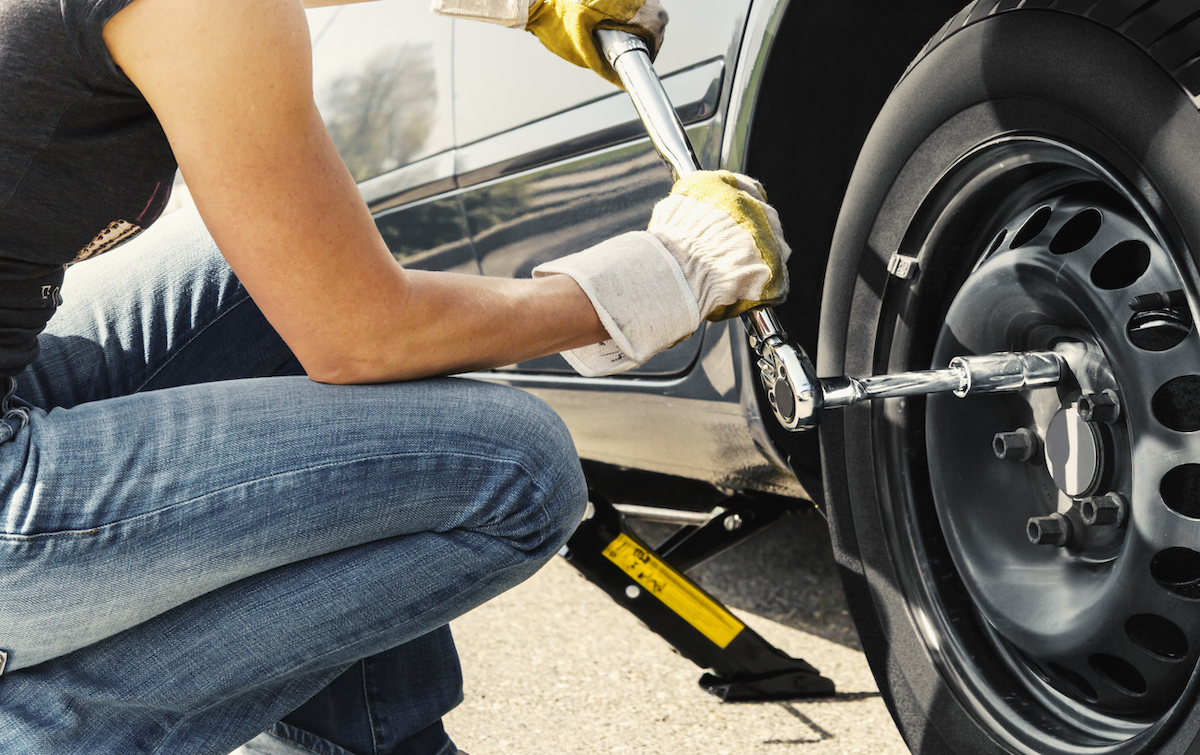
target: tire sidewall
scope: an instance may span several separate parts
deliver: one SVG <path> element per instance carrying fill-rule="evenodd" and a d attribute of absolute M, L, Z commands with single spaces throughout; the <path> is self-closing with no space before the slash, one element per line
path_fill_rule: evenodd
<path fill-rule="evenodd" d="M 997 15 L 958 31 L 914 64 L 889 99 L 867 139 L 847 191 L 827 271 L 820 335 L 818 374 L 874 375 L 885 356 L 877 352 L 884 295 L 889 286 L 908 285 L 887 275 L 887 262 L 900 245 L 923 200 L 955 161 L 976 146 L 1007 134 L 1051 135 L 1099 159 L 1148 197 L 1176 249 L 1200 250 L 1200 118 L 1190 98 L 1146 53 L 1114 32 L 1085 19 L 1053 11 L 1031 10 Z M 896 565 L 909 555 L 894 552 L 889 496 L 904 495 L 879 484 L 882 474 L 870 405 L 828 414 L 821 429 L 822 460 L 835 552 L 860 636 L 881 690 L 908 745 L 917 754 L 1018 752 L 990 737 L 943 678 L 916 626 Z M 1155 751 L 1165 753 L 1199 752 L 1197 715 L 1193 712 Z"/>

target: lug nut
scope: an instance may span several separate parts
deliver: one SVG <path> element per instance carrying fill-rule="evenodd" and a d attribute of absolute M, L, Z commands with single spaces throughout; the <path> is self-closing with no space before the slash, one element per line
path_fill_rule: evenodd
<path fill-rule="evenodd" d="M 1113 391 L 1107 389 L 1099 393 L 1084 394 L 1078 401 L 1077 408 L 1080 418 L 1086 422 L 1100 422 L 1111 424 L 1117 421 L 1120 415 L 1120 406 L 1117 394 Z"/>
<path fill-rule="evenodd" d="M 1176 308 L 1185 307 L 1187 303 L 1186 295 L 1182 289 L 1168 291 L 1136 296 L 1129 302 L 1130 309 L 1136 312 L 1147 311 L 1158 309 Z"/>
<path fill-rule="evenodd" d="M 1027 534 L 1030 542 L 1036 545 L 1053 545 L 1057 547 L 1066 547 L 1072 539 L 1072 525 L 1070 520 L 1061 513 L 1056 513 L 1049 516 L 1033 517 L 1028 520 L 1027 527 Z"/>
<path fill-rule="evenodd" d="M 1037 451 L 1038 445 L 1038 436 L 1026 428 L 1020 428 L 1015 431 L 997 433 L 993 440 L 993 449 L 997 458 L 1010 460 L 1029 461 Z"/>
<path fill-rule="evenodd" d="M 1111 525 L 1120 526 L 1124 525 L 1127 514 L 1127 506 L 1123 497 L 1119 493 L 1111 492 L 1103 495 L 1090 497 L 1082 500 L 1080 506 L 1081 518 L 1086 525 Z"/>

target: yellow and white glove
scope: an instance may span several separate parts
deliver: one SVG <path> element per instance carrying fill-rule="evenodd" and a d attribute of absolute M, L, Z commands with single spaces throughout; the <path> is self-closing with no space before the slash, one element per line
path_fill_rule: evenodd
<path fill-rule="evenodd" d="M 645 40 L 654 58 L 661 44 L 668 17 L 659 0 L 432 0 L 432 12 L 442 15 L 484 21 L 530 31 L 551 51 L 573 64 L 590 69 L 616 85 L 623 88 L 618 77 L 594 42 L 593 33 L 596 28 L 619 29 L 633 33 Z"/>
<path fill-rule="evenodd" d="M 784 240 L 777 213 L 766 202 L 761 185 L 748 177 L 724 171 L 701 171 L 678 181 L 669 196 L 657 204 L 647 231 L 624 234 L 587 250 L 540 265 L 533 270 L 534 278 L 557 273 L 570 275 L 588 296 L 610 337 L 607 341 L 563 353 L 570 365 L 583 376 L 606 375 L 629 370 L 691 335 L 705 318 L 713 322 L 733 317 L 759 305 L 773 305 L 783 302 L 788 286 L 786 263 L 791 251 Z"/>
<path fill-rule="evenodd" d="M 530 3 L 537 0 L 432 0 L 431 10 L 435 14 L 458 18 L 481 21 L 498 24 L 510 28 L 525 29 L 528 24 Z"/>

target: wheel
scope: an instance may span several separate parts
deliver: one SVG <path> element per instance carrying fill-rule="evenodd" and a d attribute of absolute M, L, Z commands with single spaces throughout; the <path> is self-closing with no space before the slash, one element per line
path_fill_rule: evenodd
<path fill-rule="evenodd" d="M 828 414 L 821 428 L 822 462 L 835 551 L 865 652 L 904 739 L 915 753 L 1049 753 L 1066 755 L 1200 752 L 1197 661 L 1200 657 L 1200 339 L 1192 320 L 1197 307 L 1196 253 L 1200 248 L 1200 121 L 1188 65 L 1200 55 L 1200 29 L 1181 2 L 1014 2 L 991 0 L 967 6 L 925 49 L 898 84 L 864 145 L 842 209 L 828 269 L 821 325 L 818 374 L 866 375 L 943 366 L 957 354 L 1053 348 L 1065 356 L 1071 372 L 1059 386 L 1000 396 L 892 399 Z M 896 254 L 917 262 L 912 275 L 889 263 Z"/>

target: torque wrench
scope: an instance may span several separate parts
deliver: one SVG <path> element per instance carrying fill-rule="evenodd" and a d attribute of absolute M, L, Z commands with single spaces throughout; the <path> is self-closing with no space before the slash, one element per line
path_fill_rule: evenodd
<path fill-rule="evenodd" d="M 762 306 L 740 316 L 758 360 L 759 375 L 776 418 L 787 431 L 811 430 L 820 423 L 824 410 L 844 407 L 875 399 L 953 392 L 957 396 L 1013 392 L 1057 384 L 1069 370 L 1065 357 L 1054 351 L 1016 352 L 956 357 L 947 368 L 858 378 L 845 376 L 820 379 L 805 351 L 790 342 L 772 308 Z M 701 169 L 684 128 L 650 60 L 648 48 L 641 38 L 621 30 L 596 30 L 599 46 L 621 79 L 657 151 L 669 167 L 676 180 Z"/>

